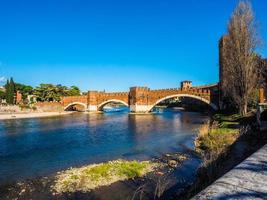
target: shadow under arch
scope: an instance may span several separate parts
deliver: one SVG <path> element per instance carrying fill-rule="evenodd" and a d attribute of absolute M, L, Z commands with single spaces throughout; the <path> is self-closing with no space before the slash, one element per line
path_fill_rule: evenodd
<path fill-rule="evenodd" d="M 101 103 L 97 106 L 98 110 L 98 111 L 102 111 L 105 105 L 109 104 L 110 103 L 120 103 L 126 106 L 127 107 L 129 107 L 129 104 L 122 100 L 115 99 L 111 99 L 106 101 L 105 101 Z"/>
<path fill-rule="evenodd" d="M 203 102 L 208 105 L 214 110 L 217 111 L 218 109 L 218 107 L 213 103 L 212 103 L 208 100 L 199 96 L 188 94 L 178 94 L 174 95 L 169 95 L 158 100 L 151 106 L 150 107 L 148 110 L 148 112 L 151 112 L 154 107 L 161 102 L 168 99 L 179 97 L 184 97 L 196 99 L 202 102 Z"/>
<path fill-rule="evenodd" d="M 87 109 L 87 105 L 83 103 L 79 102 L 73 102 L 64 107 L 64 111 L 72 111 L 70 110 L 74 107 L 72 106 L 78 105 L 82 106 L 84 109 L 85 112 Z"/>

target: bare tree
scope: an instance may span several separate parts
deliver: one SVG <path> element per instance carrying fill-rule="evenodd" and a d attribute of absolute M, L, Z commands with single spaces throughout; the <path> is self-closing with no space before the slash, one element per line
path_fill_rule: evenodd
<path fill-rule="evenodd" d="M 257 65 L 257 61 L 255 52 L 256 48 L 260 45 L 261 41 L 258 33 L 252 8 L 250 3 L 246 1 L 241 1 L 238 5 L 231 17 L 228 26 L 228 33 L 224 38 L 225 42 L 224 49 L 224 60 L 225 64 L 224 71 L 224 83 L 223 87 L 224 93 L 227 96 L 232 100 L 239 110 L 241 115 L 245 115 L 247 112 L 248 103 L 250 96 L 255 88 L 257 88 L 259 83 L 259 73 Z"/>

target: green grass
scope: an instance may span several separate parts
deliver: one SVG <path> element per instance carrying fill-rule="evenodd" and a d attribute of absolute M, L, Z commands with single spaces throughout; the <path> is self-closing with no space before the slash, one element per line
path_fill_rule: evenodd
<path fill-rule="evenodd" d="M 78 168 L 72 168 L 65 171 L 60 172 L 56 177 L 55 184 L 53 188 L 57 193 L 70 192 L 82 191 L 86 192 L 101 186 L 109 185 L 115 182 L 123 180 L 130 179 L 137 177 L 141 177 L 147 173 L 153 171 L 154 166 L 156 165 L 152 163 L 147 161 L 138 162 L 140 161 L 134 161 L 117 160 L 104 163 L 89 165 L 84 167 Z"/>
<path fill-rule="evenodd" d="M 202 150 L 210 153 L 217 154 L 221 153 L 225 148 L 229 146 L 235 141 L 238 136 L 238 129 L 222 128 L 213 128 L 215 129 L 211 129 L 207 134 L 203 135 L 198 138 L 198 147 Z"/>
<path fill-rule="evenodd" d="M 235 142 L 239 135 L 239 121 L 242 117 L 238 114 L 230 115 L 221 115 L 217 114 L 214 118 L 218 123 L 216 127 L 210 127 L 209 124 L 204 124 L 199 130 L 199 134 L 195 142 L 197 151 L 205 154 L 214 155 L 218 155 L 224 151 L 225 151 L 227 147 L 228 147 Z"/>
<path fill-rule="evenodd" d="M 216 114 L 214 117 L 215 120 L 220 122 L 225 121 L 238 121 L 243 117 L 239 114 L 234 114 L 228 115 L 220 114 Z"/>

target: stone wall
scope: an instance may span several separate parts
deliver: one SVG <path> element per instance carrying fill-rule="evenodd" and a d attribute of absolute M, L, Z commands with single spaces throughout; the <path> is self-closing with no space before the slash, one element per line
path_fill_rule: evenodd
<path fill-rule="evenodd" d="M 6 106 L 0 105 L 0 113 L 10 113 L 8 112 L 12 113 L 17 112 L 21 112 L 21 108 L 17 105 L 4 105 Z"/>
<path fill-rule="evenodd" d="M 35 105 L 37 109 L 37 111 L 42 112 L 60 112 L 64 111 L 64 109 L 63 105 L 59 102 L 37 102 Z"/>

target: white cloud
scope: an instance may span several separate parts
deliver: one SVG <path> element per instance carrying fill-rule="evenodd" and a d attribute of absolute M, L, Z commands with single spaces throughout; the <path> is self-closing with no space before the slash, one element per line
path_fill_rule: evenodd
<path fill-rule="evenodd" d="M 0 78 L 0 82 L 5 82 L 7 80 L 6 77 L 2 76 Z"/>

